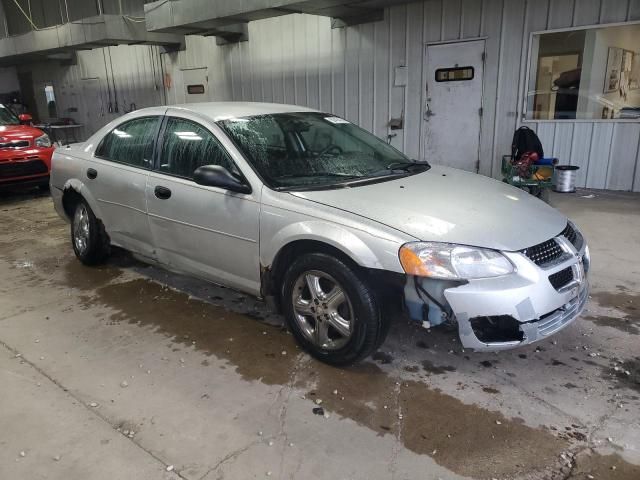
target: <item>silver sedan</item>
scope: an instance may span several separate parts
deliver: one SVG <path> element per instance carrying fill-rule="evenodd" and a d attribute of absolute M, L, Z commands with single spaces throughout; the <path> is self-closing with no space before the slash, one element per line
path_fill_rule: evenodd
<path fill-rule="evenodd" d="M 155 107 L 132 112 L 105 126 L 85 142 L 55 151 L 50 188 L 56 210 L 71 223 L 71 244 L 80 261 L 90 266 L 106 260 L 111 245 L 126 249 L 148 261 L 267 299 L 284 314 L 289 328 L 302 347 L 321 360 L 338 365 L 350 364 L 374 352 L 385 339 L 391 317 L 400 310 L 427 329 L 445 323 L 457 323 L 463 346 L 479 350 L 506 349 L 543 339 L 563 328 L 579 315 L 588 297 L 589 250 L 578 228 L 559 212 L 522 191 L 483 176 L 411 160 L 381 140 L 340 117 L 297 106 L 251 103 L 204 103 L 185 106 Z"/>

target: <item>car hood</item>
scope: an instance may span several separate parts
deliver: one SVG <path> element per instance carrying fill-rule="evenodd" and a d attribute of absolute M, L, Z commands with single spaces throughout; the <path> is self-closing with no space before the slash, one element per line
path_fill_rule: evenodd
<path fill-rule="evenodd" d="M 6 141 L 27 140 L 35 138 L 44 135 L 42 131 L 36 128 L 30 126 L 24 125 L 0 125 L 0 139 L 6 139 L 1 141 Z"/>
<path fill-rule="evenodd" d="M 377 221 L 423 241 L 435 241 L 469 245 L 507 251 L 516 251 L 545 241 L 559 234 L 566 226 L 567 218 L 555 209 L 540 200 L 521 190 L 487 177 L 447 167 L 434 166 L 426 172 L 390 181 L 339 189 L 297 192 L 292 193 L 298 197 L 329 206 Z"/>

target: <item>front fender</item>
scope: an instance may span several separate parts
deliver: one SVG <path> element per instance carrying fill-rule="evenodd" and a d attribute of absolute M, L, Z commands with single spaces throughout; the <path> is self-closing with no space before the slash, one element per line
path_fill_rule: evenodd
<path fill-rule="evenodd" d="M 306 220 L 286 225 L 269 238 L 262 238 L 260 255 L 261 265 L 266 266 L 272 265 L 276 256 L 281 249 L 292 242 L 303 240 L 310 240 L 325 243 L 341 251 L 362 267 L 387 270 L 403 273 L 397 254 L 400 244 L 395 241 L 375 236 L 363 231 L 359 231 L 342 226 L 319 220 Z"/>

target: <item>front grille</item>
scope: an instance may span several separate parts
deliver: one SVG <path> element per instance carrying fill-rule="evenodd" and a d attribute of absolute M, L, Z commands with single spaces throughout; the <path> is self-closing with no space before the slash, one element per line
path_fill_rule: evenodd
<path fill-rule="evenodd" d="M 29 141 L 25 140 L 24 141 L 2 142 L 0 144 L 0 149 L 12 149 L 29 147 L 30 145 Z"/>
<path fill-rule="evenodd" d="M 577 250 L 580 250 L 582 246 L 582 238 L 580 234 L 573 228 L 571 224 L 568 223 L 564 230 L 560 234 L 569 240 Z"/>
<path fill-rule="evenodd" d="M 521 251 L 525 255 L 537 265 L 540 266 L 547 264 L 561 257 L 564 252 L 558 243 L 553 239 L 544 242 Z"/>
<path fill-rule="evenodd" d="M 544 316 L 539 320 L 535 322 L 540 336 L 544 337 L 553 334 L 562 328 L 574 319 L 582 310 L 586 304 L 588 299 L 588 288 L 583 288 L 577 297 L 564 306 Z"/>
<path fill-rule="evenodd" d="M 44 174 L 48 172 L 48 168 L 44 162 L 38 159 L 33 160 L 10 162 L 4 162 L 0 163 L 0 179 L 6 179 L 31 175 Z"/>
<path fill-rule="evenodd" d="M 549 280 L 552 286 L 557 290 L 559 290 L 574 280 L 572 267 L 568 267 L 564 269 L 549 276 Z"/>

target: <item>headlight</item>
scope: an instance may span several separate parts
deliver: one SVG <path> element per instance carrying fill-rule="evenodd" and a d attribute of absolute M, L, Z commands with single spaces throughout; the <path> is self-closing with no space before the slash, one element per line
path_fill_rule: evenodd
<path fill-rule="evenodd" d="M 35 141 L 35 146 L 38 147 L 51 147 L 52 144 L 50 139 L 48 135 L 47 134 L 43 134 L 42 136 L 36 138 Z"/>
<path fill-rule="evenodd" d="M 494 250 L 470 247 L 452 244 L 429 242 L 417 242 L 403 245 L 399 252 L 400 261 L 406 273 L 412 275 L 444 279 L 473 279 L 495 277 L 512 273 L 514 268 L 510 261 L 500 253 Z"/>

